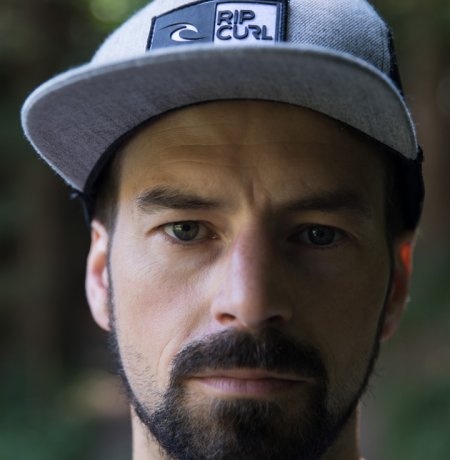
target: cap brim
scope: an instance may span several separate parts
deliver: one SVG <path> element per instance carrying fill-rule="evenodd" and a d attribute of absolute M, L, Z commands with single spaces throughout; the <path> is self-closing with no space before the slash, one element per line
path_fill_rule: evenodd
<path fill-rule="evenodd" d="M 348 54 L 339 54 L 317 47 L 301 47 L 284 44 L 271 47 L 228 47 L 220 48 L 204 45 L 185 47 L 182 52 L 168 49 L 149 53 L 141 57 L 103 66 L 87 65 L 67 72 L 47 82 L 30 95 L 22 109 L 22 123 L 27 136 L 40 155 L 75 189 L 83 191 L 100 158 L 116 140 L 148 119 L 172 109 L 206 101 L 226 99 L 257 99 L 291 103 L 324 113 L 365 133 L 411 159 L 416 158 L 418 147 L 413 124 L 409 113 L 398 90 L 380 71 L 361 60 Z"/>

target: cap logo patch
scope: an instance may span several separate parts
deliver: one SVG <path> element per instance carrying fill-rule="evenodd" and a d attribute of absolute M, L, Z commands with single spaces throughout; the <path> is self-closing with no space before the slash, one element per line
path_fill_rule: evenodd
<path fill-rule="evenodd" d="M 269 45 L 281 41 L 283 37 L 285 6 L 285 0 L 269 1 L 246 1 L 236 2 L 230 1 L 210 0 L 187 5 L 154 18 L 148 42 L 147 49 L 152 50 L 165 47 L 184 46 L 194 43 L 211 43 L 218 46 L 255 45 Z"/>

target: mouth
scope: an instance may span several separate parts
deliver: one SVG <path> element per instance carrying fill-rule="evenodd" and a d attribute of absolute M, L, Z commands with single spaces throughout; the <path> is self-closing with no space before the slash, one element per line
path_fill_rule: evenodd
<path fill-rule="evenodd" d="M 232 369 L 230 370 L 220 370 L 207 372 L 193 376 L 189 379 L 195 383 L 201 385 L 206 392 L 215 396 L 236 398 L 241 397 L 249 398 L 256 397 L 271 397 L 297 389 L 311 382 L 311 378 L 303 377 L 290 374 L 284 374 L 256 369 Z"/>

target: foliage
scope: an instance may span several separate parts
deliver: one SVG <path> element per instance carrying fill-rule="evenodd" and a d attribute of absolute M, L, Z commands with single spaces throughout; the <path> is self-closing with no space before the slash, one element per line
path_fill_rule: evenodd
<path fill-rule="evenodd" d="M 47 382 L 46 390 L 37 391 L 34 379 L 27 376 L 23 368 L 18 367 L 17 363 L 4 370 L 0 398 L 0 402 L 2 409 L 2 414 L 0 418 L 0 459 L 5 460 L 25 459 L 30 460 L 76 460 L 86 457 L 93 440 L 92 423 L 83 416 L 70 414 L 60 402 L 64 386 L 63 382 Z"/>

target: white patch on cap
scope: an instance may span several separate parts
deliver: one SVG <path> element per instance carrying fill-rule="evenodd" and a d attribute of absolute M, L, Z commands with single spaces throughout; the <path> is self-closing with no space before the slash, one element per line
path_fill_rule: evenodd
<path fill-rule="evenodd" d="M 277 4 L 265 4 L 249 2 L 230 2 L 228 3 L 219 3 L 216 9 L 216 13 L 214 35 L 214 44 L 223 46 L 232 45 L 262 45 L 266 46 L 275 43 L 279 38 Z"/>

